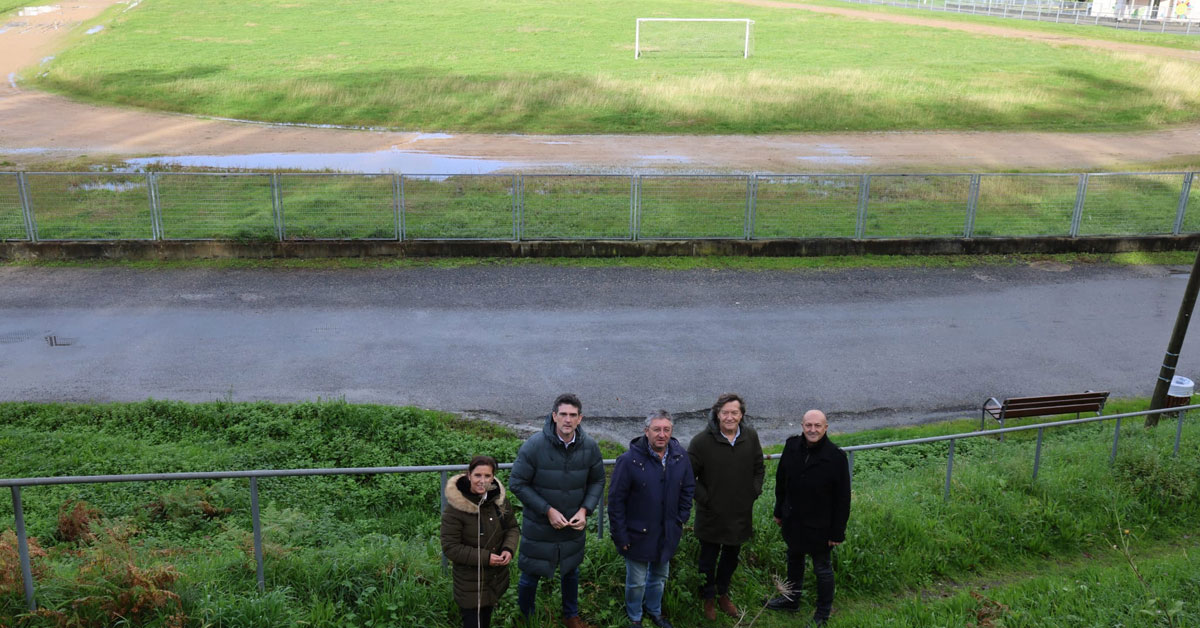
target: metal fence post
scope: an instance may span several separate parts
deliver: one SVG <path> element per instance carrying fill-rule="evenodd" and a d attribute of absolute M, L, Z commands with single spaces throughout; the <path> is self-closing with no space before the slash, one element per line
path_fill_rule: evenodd
<path fill-rule="evenodd" d="M 161 240 L 165 239 L 162 223 L 161 212 L 158 196 L 158 180 L 157 173 L 151 172 L 147 174 L 147 184 L 151 215 L 152 231 L 152 239 L 157 240 Z"/>
<path fill-rule="evenodd" d="M 641 215 L 641 175 L 633 175 L 632 194 L 632 240 L 636 241 L 640 238 Z"/>
<path fill-rule="evenodd" d="M 1184 179 L 1182 184 L 1181 193 L 1177 208 L 1177 214 L 1173 230 L 1173 234 L 1178 236 L 1181 232 L 1187 209 L 1192 185 L 1195 173 L 1189 172 L 1184 175 Z"/>
<path fill-rule="evenodd" d="M 520 209 L 519 211 L 521 193 L 519 189 L 520 181 L 519 175 L 513 174 L 510 186 L 511 192 L 511 199 L 513 223 L 513 240 L 518 242 L 521 238 L 520 229 Z"/>
<path fill-rule="evenodd" d="M 757 175 L 752 175 L 747 177 L 747 192 L 746 211 L 744 229 L 744 237 L 747 241 L 753 239 L 756 198 L 756 193 Z"/>
<path fill-rule="evenodd" d="M 969 238 L 973 237 L 973 231 L 975 222 L 981 177 L 979 174 L 972 174 L 969 180 L 969 188 L 967 206 L 967 213 L 964 230 L 964 237 Z"/>
<path fill-rule="evenodd" d="M 855 239 L 863 239 L 865 236 L 865 225 L 868 208 L 870 178 L 870 174 L 862 174 L 860 180 L 857 219 L 856 224 Z"/>
<path fill-rule="evenodd" d="M 516 175 L 517 200 L 516 201 L 517 211 L 515 233 L 516 240 L 520 241 L 524 239 L 523 231 L 524 223 L 524 174 Z"/>
<path fill-rule="evenodd" d="M 1178 421 L 1173 453 L 1173 457 L 1178 457 L 1180 444 L 1185 412 L 1180 410 L 1178 413 Z"/>
<path fill-rule="evenodd" d="M 1079 232 L 1081 220 L 1086 194 L 1088 182 L 1088 173 L 1082 173 L 1079 177 L 1076 200 L 1069 232 L 1070 237 L 1077 237 Z"/>
<path fill-rule="evenodd" d="M 37 228 L 31 200 L 28 188 L 28 184 L 25 172 L 17 172 L 18 191 L 18 195 L 21 206 L 27 238 L 31 242 L 37 242 Z"/>
<path fill-rule="evenodd" d="M 393 174 L 393 200 L 395 220 L 395 231 L 397 241 L 404 241 L 404 225 L 403 202 L 403 186 L 401 174 Z"/>
<path fill-rule="evenodd" d="M 271 173 L 270 178 L 271 195 L 277 239 L 283 242 L 285 235 L 283 217 L 283 212 L 278 173 Z"/>
<path fill-rule="evenodd" d="M 19 559 L 22 575 L 22 581 L 27 608 L 31 613 L 37 609 L 34 593 L 34 588 L 23 511 L 21 496 L 21 488 L 14 485 L 11 489 L 15 523 L 15 531 L 17 539 Z"/>
<path fill-rule="evenodd" d="M 1114 431 L 1114 438 L 1109 462 L 1110 466 L 1114 463 L 1117 452 L 1120 432 L 1121 424 L 1121 419 L 1116 419 L 1116 425 Z"/>
<path fill-rule="evenodd" d="M 265 583 L 261 525 L 257 479 L 257 477 L 250 477 L 250 493 L 253 537 L 253 547 L 256 566 L 256 576 L 258 591 L 262 594 L 265 590 Z"/>
<path fill-rule="evenodd" d="M 856 453 L 852 450 L 848 452 L 848 470 L 851 481 L 853 481 L 854 461 L 854 455 Z"/>
<path fill-rule="evenodd" d="M 1038 431 L 1035 452 L 1035 456 L 1032 479 L 1036 480 L 1038 476 L 1042 447 L 1044 428 L 1039 428 Z"/>
<path fill-rule="evenodd" d="M 949 440 L 948 458 L 944 489 L 943 497 L 944 501 L 948 501 L 950 492 L 955 446 L 955 439 Z"/>

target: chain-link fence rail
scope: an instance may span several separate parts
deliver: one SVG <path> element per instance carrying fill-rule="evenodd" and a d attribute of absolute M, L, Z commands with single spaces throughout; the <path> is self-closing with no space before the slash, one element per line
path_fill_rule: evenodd
<path fill-rule="evenodd" d="M 1193 8 L 1195 3 L 1184 0 L 1167 0 L 1141 3 L 1135 0 L 1102 0 L 1098 2 L 1075 2 L 1067 0 L 977 0 L 967 1 L 945 0 L 844 0 L 853 3 L 892 6 L 925 10 L 1069 24 L 1100 26 L 1136 31 L 1192 35 L 1200 35 L 1200 12 Z"/>
<path fill-rule="evenodd" d="M 438 465 L 390 467 L 220 471 L 210 472 L 147 473 L 143 474 L 12 478 L 0 479 L 0 487 L 9 487 L 12 495 L 12 508 L 23 590 L 28 610 L 32 612 L 37 609 L 32 568 L 22 500 L 23 488 L 40 486 L 140 482 L 214 480 L 241 478 L 249 481 L 250 512 L 257 585 L 259 592 L 265 591 L 265 569 L 258 483 L 260 479 L 323 476 L 354 476 L 388 474 L 439 473 L 438 484 L 441 495 L 438 511 L 445 507 L 448 473 L 466 471 L 467 465 Z M 1117 458 L 1123 419 L 1142 417 L 1151 414 L 1175 414 L 1177 419 L 1172 457 L 1179 456 L 1185 418 L 1188 412 L 1200 409 L 1200 405 L 1188 405 L 1161 410 L 1151 410 L 1111 415 L 1072 419 L 956 434 L 847 446 L 842 448 L 848 455 L 849 472 L 853 478 L 856 453 L 932 443 L 947 442 L 947 453 L 945 479 L 941 488 L 943 500 L 950 500 L 957 441 L 981 438 L 1002 437 L 1006 434 L 1036 430 L 1037 438 L 1032 453 L 1031 474 L 1034 481 L 1038 478 L 1043 456 L 1043 436 L 1047 429 L 1111 421 L 1115 422 L 1109 460 L 1110 466 Z M 604 536 L 606 498 L 601 498 L 596 516 L 589 519 L 589 524 L 599 539 Z M 498 465 L 501 470 L 512 469 L 512 462 Z M 779 459 L 781 454 L 764 455 L 765 460 Z M 615 459 L 605 459 L 603 463 L 607 466 L 615 465 Z M 445 569 L 447 562 L 443 555 L 442 564 Z"/>
<path fill-rule="evenodd" d="M 1178 235 L 1200 232 L 1200 186 L 1194 186 L 1195 172 L 1062 174 L 916 174 L 588 175 L 516 174 L 494 175 L 227 173 L 6 173 L 0 173 L 0 240 L 24 241 L 171 240 L 285 241 L 290 240 L 654 240 L 824 238 L 856 239 Z"/>

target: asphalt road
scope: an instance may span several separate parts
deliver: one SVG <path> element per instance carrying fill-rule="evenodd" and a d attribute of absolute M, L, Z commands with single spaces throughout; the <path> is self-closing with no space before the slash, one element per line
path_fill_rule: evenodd
<path fill-rule="evenodd" d="M 630 434 L 629 418 L 662 406 L 676 413 L 704 409 L 721 391 L 740 391 L 772 442 L 796 430 L 792 424 L 806 408 L 824 408 L 841 430 L 972 414 L 986 397 L 1110 389 L 1115 396 L 1149 395 L 1185 286 L 1184 267 L 1051 266 L 930 269 L 760 272 L 561 268 L 542 266 L 340 271 L 67 269 L 0 267 L 0 400 L 79 401 L 166 399 L 309 400 L 320 397 L 466 411 L 515 424 L 536 425 L 557 392 L 574 391 L 585 401 L 585 428 Z M 1200 375 L 1196 329 L 1180 360 L 1180 375 Z M 695 421 L 677 431 L 684 435 L 699 427 Z"/>

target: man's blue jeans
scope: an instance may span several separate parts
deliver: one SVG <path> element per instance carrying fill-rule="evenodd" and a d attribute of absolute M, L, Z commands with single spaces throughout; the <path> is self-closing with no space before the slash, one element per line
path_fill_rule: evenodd
<path fill-rule="evenodd" d="M 656 563 L 636 561 L 626 558 L 626 567 L 625 598 L 627 615 L 631 621 L 636 622 L 642 619 L 644 606 L 646 612 L 654 616 L 662 615 L 662 602 L 666 580 L 669 573 L 669 562 Z"/>
<path fill-rule="evenodd" d="M 562 613 L 564 619 L 579 616 L 578 594 L 579 568 L 577 567 L 569 572 L 560 571 L 561 579 Z M 521 571 L 518 582 L 518 606 L 521 614 L 526 617 L 533 616 L 536 604 L 536 597 L 539 580 L 538 576 Z"/>

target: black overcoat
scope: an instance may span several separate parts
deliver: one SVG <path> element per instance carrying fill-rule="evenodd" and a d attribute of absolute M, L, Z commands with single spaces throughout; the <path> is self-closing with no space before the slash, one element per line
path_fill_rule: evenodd
<path fill-rule="evenodd" d="M 829 541 L 843 543 L 850 511 L 851 491 L 849 470 L 845 453 L 825 436 L 810 449 L 804 436 L 798 435 L 787 439 L 776 473 L 774 516 L 782 521 L 782 533 L 789 547 L 810 553 L 827 550 Z"/>

